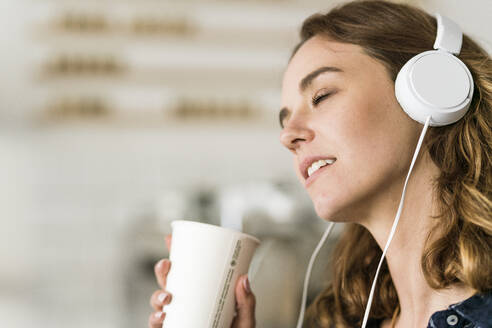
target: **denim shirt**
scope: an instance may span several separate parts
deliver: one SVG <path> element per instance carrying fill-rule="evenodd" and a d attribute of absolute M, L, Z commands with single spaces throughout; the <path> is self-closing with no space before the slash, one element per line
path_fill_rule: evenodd
<path fill-rule="evenodd" d="M 445 310 L 435 312 L 430 319 L 427 328 L 492 328 L 492 290 L 491 290 L 481 294 L 476 294 L 469 298 L 461 302 L 451 305 Z M 369 320 L 367 327 L 370 328 L 377 328 L 381 326 L 382 320 Z"/>
<path fill-rule="evenodd" d="M 469 298 L 461 302 L 451 305 L 445 310 L 435 312 L 430 319 L 427 328 L 492 328 L 492 290 L 490 290 L 481 294 L 476 294 Z M 378 328 L 382 325 L 382 320 L 373 319 L 369 319 L 367 328 Z"/>
<path fill-rule="evenodd" d="M 477 294 L 461 302 L 449 306 L 446 310 L 435 312 L 431 317 L 427 328 L 492 328 L 492 291 L 489 291 L 482 294 Z"/>

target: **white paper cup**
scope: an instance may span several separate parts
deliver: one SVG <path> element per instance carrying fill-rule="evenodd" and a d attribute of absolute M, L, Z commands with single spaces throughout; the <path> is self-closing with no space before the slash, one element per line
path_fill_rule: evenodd
<path fill-rule="evenodd" d="M 247 273 L 254 253 L 261 241 L 256 238 L 241 232 L 213 225 L 190 221 L 179 220 L 171 222 L 172 232 L 172 245 L 170 254 L 171 268 L 167 277 L 166 290 L 172 294 L 172 302 L 163 309 L 167 313 L 162 328 L 230 328 L 235 312 L 235 294 L 234 290 L 239 276 Z"/>

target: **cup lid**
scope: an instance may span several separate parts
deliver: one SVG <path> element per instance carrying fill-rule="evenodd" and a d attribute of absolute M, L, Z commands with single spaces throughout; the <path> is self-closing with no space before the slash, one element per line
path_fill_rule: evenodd
<path fill-rule="evenodd" d="M 211 224 L 200 222 L 189 220 L 173 220 L 171 223 L 171 228 L 172 226 L 173 230 L 176 225 L 197 225 L 201 226 L 205 228 L 219 230 L 225 231 L 239 235 L 245 238 L 247 238 L 251 239 L 259 244 L 262 242 L 257 238 L 251 235 L 229 228 L 227 228 Z"/>

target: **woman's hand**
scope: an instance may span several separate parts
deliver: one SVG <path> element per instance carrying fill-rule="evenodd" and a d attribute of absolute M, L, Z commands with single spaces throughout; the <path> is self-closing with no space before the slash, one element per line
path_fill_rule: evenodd
<path fill-rule="evenodd" d="M 255 296 L 251 291 L 247 275 L 239 276 L 235 289 L 236 305 L 237 313 L 230 328 L 255 328 L 255 310 L 256 300 Z M 164 305 L 169 304 L 172 300 L 171 294 L 165 290 L 167 277 L 172 263 L 167 259 L 161 259 L 155 266 L 155 273 L 158 284 L 162 289 L 156 291 L 151 295 L 150 303 L 155 311 L 149 317 L 149 328 L 161 328 L 166 315 L 162 310 Z M 171 235 L 166 235 L 166 245 L 170 252 L 171 249 Z"/>
<path fill-rule="evenodd" d="M 171 303 L 172 295 L 165 290 L 166 286 L 167 276 L 169 272 L 171 266 L 171 262 L 167 259 L 162 259 L 155 265 L 154 270 L 157 281 L 159 285 L 162 289 L 156 290 L 152 295 L 150 299 L 150 305 L 154 308 L 155 312 L 151 313 L 148 320 L 148 324 L 149 328 L 161 328 L 163 321 L 165 317 L 165 313 L 162 310 L 164 305 Z M 165 239 L 166 245 L 169 250 L 171 250 L 171 235 L 167 235 Z"/>
<path fill-rule="evenodd" d="M 236 306 L 237 314 L 232 323 L 232 328 L 255 328 L 255 312 L 256 300 L 255 296 L 251 291 L 247 275 L 244 275 L 239 277 L 238 281 L 235 288 Z"/>

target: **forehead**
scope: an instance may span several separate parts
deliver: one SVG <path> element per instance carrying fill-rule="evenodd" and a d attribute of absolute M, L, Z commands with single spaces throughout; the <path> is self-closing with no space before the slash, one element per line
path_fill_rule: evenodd
<path fill-rule="evenodd" d="M 348 74 L 359 69 L 365 64 L 364 62 L 368 56 L 363 53 L 363 49 L 357 45 L 332 41 L 325 37 L 319 36 L 314 36 L 304 43 L 295 54 L 290 61 L 284 74 L 282 85 L 283 89 L 291 87 L 297 88 L 298 84 L 302 78 L 314 70 L 323 66 L 333 66 L 341 69 Z"/>

